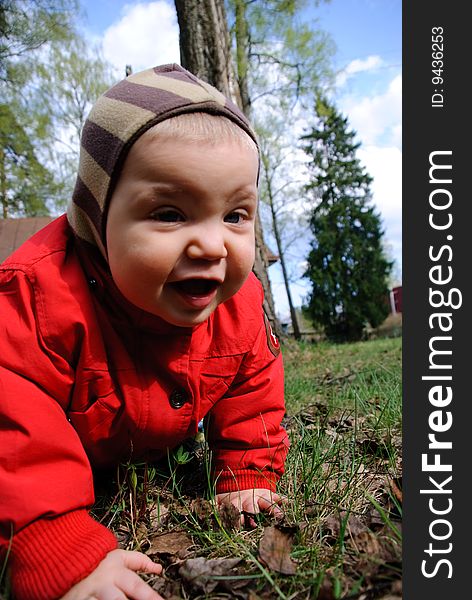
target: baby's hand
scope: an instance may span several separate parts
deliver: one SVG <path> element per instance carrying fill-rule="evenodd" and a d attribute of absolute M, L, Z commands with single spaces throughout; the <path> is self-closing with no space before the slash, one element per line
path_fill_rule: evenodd
<path fill-rule="evenodd" d="M 154 562 L 144 554 L 135 551 L 113 550 L 103 559 L 92 573 L 74 586 L 61 600 L 110 600 L 123 600 L 127 599 L 138 600 L 163 600 L 161 596 L 151 589 L 138 575 L 136 571 L 158 574 L 162 573 L 162 566 Z"/>
<path fill-rule="evenodd" d="M 235 506 L 241 514 L 241 525 L 248 524 L 252 527 L 256 526 L 254 515 L 263 512 L 267 512 L 276 518 L 283 518 L 284 512 L 279 506 L 287 502 L 287 498 L 269 490 L 265 489 L 249 489 L 234 492 L 218 494 L 215 497 L 218 506 L 225 504 L 231 504 Z"/>

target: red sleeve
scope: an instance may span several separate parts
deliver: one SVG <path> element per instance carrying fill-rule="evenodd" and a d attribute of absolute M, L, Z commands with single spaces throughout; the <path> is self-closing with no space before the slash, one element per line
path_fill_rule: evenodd
<path fill-rule="evenodd" d="M 282 355 L 270 347 L 270 330 L 265 324 L 260 300 L 259 304 L 260 309 L 259 327 L 252 348 L 245 356 L 238 373 L 226 395 L 217 402 L 207 419 L 207 433 L 210 447 L 213 453 L 213 468 L 217 493 L 247 489 L 262 488 L 274 490 L 277 482 L 284 471 L 284 465 L 289 445 L 287 434 L 281 423 L 285 413 L 284 396 L 284 383 Z"/>
<path fill-rule="evenodd" d="M 67 419 L 65 411 L 74 380 L 74 372 L 69 362 L 47 346 L 39 322 L 38 313 L 44 310 L 28 278 L 21 271 L 0 272 L 0 539 L 4 555 L 9 547 L 9 565 L 14 595 L 20 600 L 45 600 L 63 595 L 70 587 L 90 573 L 106 554 L 117 545 L 113 534 L 89 516 L 86 509 L 94 500 L 91 468 L 79 438 Z"/>

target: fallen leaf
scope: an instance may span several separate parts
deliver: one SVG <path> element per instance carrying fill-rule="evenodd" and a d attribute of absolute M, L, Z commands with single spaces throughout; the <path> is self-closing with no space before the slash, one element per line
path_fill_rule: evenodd
<path fill-rule="evenodd" d="M 368 530 L 358 533 L 354 538 L 354 542 L 359 552 L 374 557 L 380 556 L 379 555 L 381 547 L 378 537 L 373 533 Z"/>
<path fill-rule="evenodd" d="M 325 577 L 321 585 L 317 596 L 317 600 L 335 600 L 336 597 L 334 593 L 332 581 L 327 577 Z"/>
<path fill-rule="evenodd" d="M 323 527 L 328 534 L 337 539 L 339 537 L 341 530 L 341 525 L 345 522 L 347 514 L 346 511 L 341 511 L 340 515 L 329 515 L 323 522 Z M 367 530 L 366 526 L 357 516 L 350 514 L 344 529 L 344 537 L 348 536 L 349 534 L 354 537 Z"/>
<path fill-rule="evenodd" d="M 214 577 L 222 576 L 226 576 L 230 575 L 232 569 L 241 562 L 241 558 L 217 559 L 206 559 L 202 557 L 191 559 L 187 559 L 181 564 L 178 571 L 180 575 L 193 590 L 206 593 L 211 593 L 218 585 L 220 581 Z"/>
<path fill-rule="evenodd" d="M 130 532 L 126 529 L 118 529 L 120 530 L 115 530 L 115 535 L 118 541 L 119 548 L 124 549 L 125 549 L 128 543 L 131 536 Z"/>
<path fill-rule="evenodd" d="M 232 504 L 227 502 L 224 502 L 219 505 L 218 509 L 221 521 L 224 528 L 230 531 L 240 528 L 241 518 L 241 514 L 237 507 Z"/>
<path fill-rule="evenodd" d="M 390 489 L 397 500 L 401 503 L 402 503 L 403 497 L 402 499 L 401 481 L 401 477 L 396 479 L 392 478 L 389 478 Z"/>
<path fill-rule="evenodd" d="M 175 531 L 177 532 L 172 532 L 151 536 L 150 541 L 150 547 L 146 554 L 153 555 L 157 555 L 161 556 L 165 555 L 170 556 L 175 556 L 181 560 L 187 557 L 189 548 L 193 545 L 193 541 L 182 531 Z"/>
<path fill-rule="evenodd" d="M 157 504 L 153 506 L 150 512 L 150 519 L 151 529 L 156 529 L 161 526 L 161 527 L 167 524 L 169 520 L 170 516 L 170 511 L 168 507 L 161 504 Z"/>
<path fill-rule="evenodd" d="M 214 507 L 211 502 L 202 498 L 196 498 L 191 501 L 190 505 L 190 509 L 191 513 L 197 517 L 199 521 L 204 522 L 208 520 L 214 513 Z"/>
<path fill-rule="evenodd" d="M 292 527 L 276 527 L 272 526 L 265 528 L 259 546 L 259 555 L 262 561 L 271 569 L 277 572 L 287 575 L 291 575 L 296 574 L 297 566 L 290 555 L 293 544 L 293 537 L 296 529 Z"/>
<path fill-rule="evenodd" d="M 252 590 L 250 590 L 248 598 L 248 600 L 261 600 L 261 597 Z"/>
<path fill-rule="evenodd" d="M 159 595 L 168 600 L 182 600 L 182 596 L 180 594 L 181 582 L 172 580 L 166 577 L 159 576 L 151 583 L 147 582 L 153 590 L 159 593 Z"/>

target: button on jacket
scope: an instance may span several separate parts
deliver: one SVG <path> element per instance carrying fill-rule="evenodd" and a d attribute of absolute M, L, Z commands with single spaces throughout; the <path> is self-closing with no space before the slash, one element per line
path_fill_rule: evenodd
<path fill-rule="evenodd" d="M 281 475 L 288 445 L 285 431 L 280 425 L 284 412 L 282 359 L 269 346 L 262 308 L 262 289 L 252 274 L 238 293 L 216 309 L 208 320 L 195 328 L 177 328 L 128 304 L 94 260 L 77 248 L 65 217 L 60 217 L 26 243 L 0 267 L 0 412 L 1 434 L 0 469 L 1 541 L 5 550 L 11 541 L 10 564 L 14 589 L 19 598 L 45 600 L 58 597 L 89 573 L 117 543 L 112 533 L 91 518 L 86 510 L 94 503 L 92 467 L 104 467 L 134 459 L 155 460 L 196 432 L 201 419 L 207 415 L 207 436 L 214 455 L 213 467 L 217 493 L 259 487 L 272 489 Z"/>

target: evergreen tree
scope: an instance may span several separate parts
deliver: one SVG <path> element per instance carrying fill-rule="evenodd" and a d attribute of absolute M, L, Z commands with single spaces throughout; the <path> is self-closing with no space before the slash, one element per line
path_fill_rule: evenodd
<path fill-rule="evenodd" d="M 328 338 L 337 341 L 356 340 L 361 338 L 364 327 L 369 323 L 374 327 L 378 326 L 388 314 L 388 305 L 386 301 L 388 291 L 387 280 L 393 264 L 384 257 L 382 242 L 383 233 L 379 214 L 371 204 L 370 186 L 372 179 L 365 171 L 355 153 L 361 144 L 354 142 L 355 132 L 348 130 L 348 121 L 325 99 L 319 99 L 316 104 L 317 124 L 303 138 L 305 151 L 310 158 L 309 167 L 312 179 L 305 189 L 312 194 L 315 202 L 310 221 L 310 227 L 314 237 L 308 259 L 308 267 L 304 275 L 311 281 L 312 290 L 309 296 L 306 311 L 316 325 L 323 327 Z"/>

